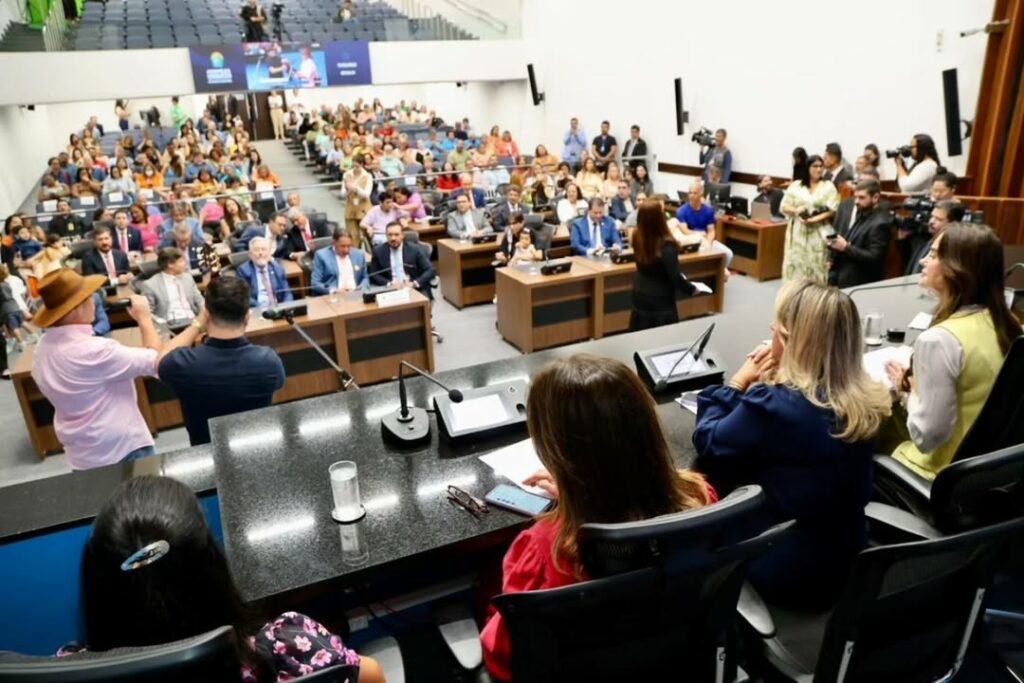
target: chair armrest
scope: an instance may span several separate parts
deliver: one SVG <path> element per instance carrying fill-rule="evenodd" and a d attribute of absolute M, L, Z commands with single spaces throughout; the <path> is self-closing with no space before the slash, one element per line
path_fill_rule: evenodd
<path fill-rule="evenodd" d="M 755 632 L 764 639 L 774 638 L 776 629 L 768 607 L 756 590 L 749 583 L 744 582 L 740 592 L 737 608 L 739 614 Z"/>
<path fill-rule="evenodd" d="M 865 506 L 865 513 L 872 528 L 872 538 L 876 538 L 874 532 L 878 526 L 888 533 L 895 532 L 913 536 L 914 540 L 921 539 L 935 539 L 944 535 L 924 520 L 902 509 L 882 503 L 870 502 Z"/>
<path fill-rule="evenodd" d="M 920 516 L 925 516 L 930 509 L 930 503 L 931 481 L 918 475 L 894 458 L 887 455 L 876 455 L 874 459 L 875 469 L 875 488 L 886 502 L 898 504 L 916 513 Z"/>

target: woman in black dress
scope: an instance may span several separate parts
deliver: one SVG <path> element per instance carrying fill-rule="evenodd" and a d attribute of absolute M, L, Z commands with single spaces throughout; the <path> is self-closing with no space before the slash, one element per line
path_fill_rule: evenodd
<path fill-rule="evenodd" d="M 635 254 L 637 270 L 633 284 L 633 299 L 630 326 L 631 331 L 641 330 L 678 322 L 677 297 L 680 293 L 685 297 L 691 296 L 696 289 L 680 271 L 678 246 L 669 231 L 661 202 L 657 200 L 647 200 L 638 208 L 637 227 L 632 238 L 632 247 Z"/>

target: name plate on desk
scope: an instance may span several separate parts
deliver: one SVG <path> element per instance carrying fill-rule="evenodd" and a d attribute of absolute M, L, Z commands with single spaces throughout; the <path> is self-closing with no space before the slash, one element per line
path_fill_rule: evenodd
<path fill-rule="evenodd" d="M 376 296 L 376 301 L 379 307 L 382 308 L 408 303 L 411 301 L 410 289 L 405 288 L 395 290 L 381 293 Z"/>

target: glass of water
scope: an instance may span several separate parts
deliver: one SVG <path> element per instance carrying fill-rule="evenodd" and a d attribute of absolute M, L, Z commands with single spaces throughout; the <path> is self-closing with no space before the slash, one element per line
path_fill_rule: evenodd
<path fill-rule="evenodd" d="M 359 566 L 366 563 L 369 557 L 368 547 L 365 538 L 365 522 L 359 521 L 355 523 L 339 525 L 339 529 L 341 549 L 341 557 L 343 564 L 350 566 Z"/>
<path fill-rule="evenodd" d="M 864 340 L 867 345 L 872 346 L 877 346 L 883 344 L 883 330 L 882 328 L 884 317 L 882 313 L 877 311 L 872 311 L 867 314 L 864 319 Z"/>
<path fill-rule="evenodd" d="M 329 472 L 334 506 L 332 512 L 332 516 L 336 521 L 344 523 L 356 521 L 365 515 L 365 511 L 361 503 L 357 474 L 357 466 L 355 462 L 349 461 L 339 461 L 329 466 Z"/>

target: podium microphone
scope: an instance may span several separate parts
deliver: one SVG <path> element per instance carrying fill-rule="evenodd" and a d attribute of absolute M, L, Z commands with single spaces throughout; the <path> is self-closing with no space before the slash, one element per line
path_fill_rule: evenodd
<path fill-rule="evenodd" d="M 693 360 L 695 364 L 703 353 L 716 324 L 712 322 L 709 326 L 690 346 L 675 362 L 666 375 L 659 377 L 655 384 L 655 391 L 663 391 L 667 386 L 668 381 L 672 376 L 683 359 L 692 354 Z M 696 353 L 693 352 L 696 347 Z"/>
<path fill-rule="evenodd" d="M 383 439 L 401 446 L 412 446 L 428 441 L 430 434 L 430 424 L 426 409 L 408 405 L 407 390 L 406 391 L 404 367 L 424 377 L 446 391 L 450 400 L 455 404 L 463 400 L 463 393 L 457 389 L 451 389 L 431 374 L 405 361 L 401 361 L 399 367 L 399 389 L 400 407 L 394 412 L 384 417 L 381 422 Z"/>

